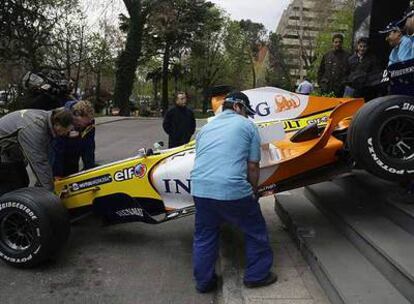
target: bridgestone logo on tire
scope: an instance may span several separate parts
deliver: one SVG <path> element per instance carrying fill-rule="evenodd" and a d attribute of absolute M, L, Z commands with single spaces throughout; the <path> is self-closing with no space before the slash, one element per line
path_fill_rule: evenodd
<path fill-rule="evenodd" d="M 368 142 L 368 149 L 371 156 L 378 166 L 382 168 L 384 170 L 392 174 L 404 175 L 405 171 L 404 169 L 400 170 L 390 167 L 382 162 L 380 158 L 377 155 L 374 148 L 373 143 L 373 139 L 371 138 L 369 138 L 367 142 Z"/>
<path fill-rule="evenodd" d="M 4 209 L 11 208 L 16 208 L 21 210 L 25 212 L 32 220 L 36 220 L 38 219 L 34 212 L 24 205 L 20 203 L 16 202 L 6 202 L 0 204 L 0 211 Z"/>

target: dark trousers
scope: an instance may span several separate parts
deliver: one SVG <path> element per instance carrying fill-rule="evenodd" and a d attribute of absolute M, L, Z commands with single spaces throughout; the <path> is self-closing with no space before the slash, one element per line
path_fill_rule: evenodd
<path fill-rule="evenodd" d="M 197 288 L 203 290 L 214 280 L 215 274 L 215 265 L 218 255 L 219 233 L 221 224 L 226 222 L 238 227 L 244 234 L 245 242 L 246 268 L 244 276 L 244 282 L 255 282 L 265 279 L 269 273 L 273 263 L 273 253 L 269 241 L 266 225 L 258 202 L 250 196 L 242 199 L 231 201 L 223 201 L 204 198 L 194 197 L 196 210 L 195 221 L 195 229 L 193 245 L 193 267 Z"/>
<path fill-rule="evenodd" d="M 53 165 L 53 172 L 54 176 L 67 176 L 79 172 L 79 160 L 82 159 L 83 165 L 83 170 L 92 169 L 95 165 L 95 130 L 94 128 L 83 137 L 66 138 L 62 137 L 56 138 L 52 143 L 53 148 L 50 157 L 50 161 Z"/>
<path fill-rule="evenodd" d="M 0 163 L 0 196 L 8 192 L 21 188 L 27 187 L 29 184 L 29 178 L 26 169 L 26 164 L 23 162 L 15 162 L 11 163 Z"/>

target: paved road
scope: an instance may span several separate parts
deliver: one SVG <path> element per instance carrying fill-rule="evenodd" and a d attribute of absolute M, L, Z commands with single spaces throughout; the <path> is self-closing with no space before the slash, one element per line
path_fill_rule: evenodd
<path fill-rule="evenodd" d="M 118 226 L 102 227 L 98 219 L 89 218 L 73 225 L 70 239 L 63 253 L 57 262 L 32 270 L 13 269 L 0 262 L 0 303 L 143 303 L 147 304 L 154 303 L 216 303 L 216 294 L 200 295 L 195 292 L 192 279 L 191 260 L 193 224 L 194 216 L 156 226 L 139 223 L 124 224 Z M 161 122 L 157 120 L 125 120 L 97 126 L 97 160 L 101 163 L 134 155 L 135 151 L 142 147 L 151 147 L 154 141 L 167 139 L 161 128 Z"/>
<path fill-rule="evenodd" d="M 141 223 L 122 224 L 117 226 L 103 227 L 98 219 L 94 218 L 85 219 L 73 225 L 70 239 L 58 261 L 33 270 L 24 270 L 12 268 L 0 262 L 0 304 L 20 303 L 74 303 L 148 304 L 157 303 L 197 304 L 236 303 L 263 303 L 320 304 L 328 303 L 313 276 L 284 231 L 273 210 L 271 199 L 262 206 L 268 224 L 276 259 L 276 270 L 280 278 L 280 282 L 267 288 L 254 291 L 248 291 L 240 287 L 243 269 L 242 244 L 231 234 L 232 241 L 224 241 L 224 258 L 220 264 L 223 269 L 224 289 L 218 294 L 199 295 L 195 292 L 192 277 L 191 252 L 194 220 L 193 216 L 155 226 Z M 167 138 L 161 128 L 161 120 L 138 120 L 134 119 L 102 124 L 97 127 L 97 162 L 104 163 L 132 156 L 142 147 L 150 148 L 155 141 L 163 140 L 167 145 Z"/>

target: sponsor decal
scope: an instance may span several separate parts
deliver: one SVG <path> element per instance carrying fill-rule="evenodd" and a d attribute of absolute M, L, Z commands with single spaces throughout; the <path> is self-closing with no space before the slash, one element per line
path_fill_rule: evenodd
<path fill-rule="evenodd" d="M 195 149 L 191 149 L 193 150 L 190 150 L 178 153 L 172 156 L 169 160 L 170 161 L 171 161 L 177 158 L 184 157 L 188 155 L 195 154 Z"/>
<path fill-rule="evenodd" d="M 116 214 L 121 217 L 134 216 L 144 217 L 143 210 L 144 209 L 138 208 L 126 208 L 128 209 L 124 209 L 117 211 L 116 210 Z"/>
<path fill-rule="evenodd" d="M 139 178 L 143 178 L 145 175 L 147 170 L 146 165 L 142 164 L 138 164 L 135 168 L 135 177 Z"/>
<path fill-rule="evenodd" d="M 278 188 L 277 184 L 272 184 L 267 186 L 261 187 L 258 190 L 258 196 L 261 197 L 271 195 L 277 193 L 279 191 Z"/>
<path fill-rule="evenodd" d="M 404 169 L 399 170 L 391 167 L 386 164 L 384 164 L 380 158 L 377 155 L 374 148 L 373 144 L 373 140 L 374 139 L 370 138 L 368 140 L 368 150 L 371 156 L 378 166 L 384 170 L 392 174 L 404 175 L 405 171 Z"/>
<path fill-rule="evenodd" d="M 112 178 L 110 174 L 105 174 L 107 175 L 104 175 L 92 178 L 78 182 L 70 184 L 69 186 L 72 192 L 74 192 L 86 189 L 100 185 L 112 182 Z"/>
<path fill-rule="evenodd" d="M 19 258 L 13 258 L 6 255 L 2 252 L 0 252 L 0 258 L 1 258 L 9 262 L 13 263 L 17 263 L 19 264 L 24 263 L 33 259 L 32 253 L 31 255 L 30 253 L 27 257 Z"/>
<path fill-rule="evenodd" d="M 403 69 L 389 71 L 391 79 L 392 78 L 399 77 L 404 75 L 411 74 L 414 72 L 414 66 L 409 66 L 411 67 L 401 68 Z M 385 72 L 384 70 L 384 74 L 383 77 L 384 79 Z"/>
<path fill-rule="evenodd" d="M 115 172 L 114 176 L 114 180 L 118 182 L 122 182 L 128 180 L 129 180 L 135 177 L 140 179 L 144 177 L 147 171 L 147 166 L 143 164 L 139 164 L 134 167 L 125 168 L 119 171 Z"/>
<path fill-rule="evenodd" d="M 318 125 L 323 124 L 327 124 L 329 117 L 327 116 L 323 116 L 325 117 L 322 117 L 311 119 L 307 121 L 307 124 L 310 124 L 317 123 Z"/>
<path fill-rule="evenodd" d="M 276 191 L 277 185 L 275 184 L 270 184 L 272 185 L 265 186 L 258 189 L 259 193 L 261 193 L 271 191 Z"/>
<path fill-rule="evenodd" d="M 298 130 L 303 128 L 312 123 L 317 122 L 319 126 L 320 125 L 326 125 L 328 121 L 330 112 L 325 112 L 320 114 L 314 115 L 304 118 L 295 119 L 287 120 L 282 121 L 284 129 L 286 132 L 290 132 Z M 271 122 L 261 123 L 260 122 L 259 127 L 264 127 L 277 123 L 281 122 L 279 121 L 273 121 Z"/>
<path fill-rule="evenodd" d="M 402 110 L 407 111 L 409 111 L 414 112 L 414 105 L 409 103 L 404 103 L 402 109 Z"/>
<path fill-rule="evenodd" d="M 183 192 L 189 194 L 191 193 L 191 180 L 187 178 L 185 182 L 184 182 L 178 179 L 163 179 L 164 185 L 164 192 L 167 193 L 172 193 L 174 190 L 174 193 L 178 194 L 182 194 Z"/>
<path fill-rule="evenodd" d="M 300 106 L 300 100 L 298 96 L 291 94 L 276 94 L 274 98 L 275 104 L 275 112 L 278 113 L 284 112 L 290 110 L 297 108 Z"/>
<path fill-rule="evenodd" d="M 21 210 L 25 212 L 31 219 L 32 220 L 36 220 L 38 219 L 36 215 L 35 215 L 33 211 L 24 205 L 20 203 L 16 202 L 6 202 L 0 204 L 0 211 L 4 209 L 11 208 L 16 208 Z"/>
<path fill-rule="evenodd" d="M 389 82 L 390 80 L 390 76 L 388 70 L 384 70 L 382 78 L 380 82 L 383 83 Z"/>

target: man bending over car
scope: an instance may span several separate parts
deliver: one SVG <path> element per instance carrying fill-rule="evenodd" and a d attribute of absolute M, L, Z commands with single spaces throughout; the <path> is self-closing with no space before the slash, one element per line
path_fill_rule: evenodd
<path fill-rule="evenodd" d="M 62 177 L 79 172 L 79 161 L 81 158 L 83 165 L 83 170 L 92 169 L 95 165 L 95 138 L 94 115 L 94 109 L 91 103 L 85 100 L 79 101 L 74 100 L 66 102 L 64 108 L 71 111 L 73 115 L 73 125 L 74 127 L 68 135 L 69 136 L 55 138 L 53 142 L 53 154 L 52 158 L 53 170 L 54 177 Z"/>
<path fill-rule="evenodd" d="M 29 178 L 26 169 L 27 162 L 29 163 L 38 180 L 38 185 L 44 187 L 50 191 L 54 191 L 54 182 L 51 165 L 49 163 L 49 151 L 52 138 L 58 136 L 65 136 L 72 128 L 73 117 L 71 112 L 65 109 L 61 109 L 50 111 L 29 109 L 12 112 L 8 114 L 0 119 L 0 195 L 13 190 L 29 186 Z"/>
<path fill-rule="evenodd" d="M 249 98 L 243 93 L 236 91 L 227 95 L 223 105 L 223 112 L 202 128 L 196 138 L 196 155 L 194 168 L 191 174 L 192 187 L 191 192 L 194 198 L 196 211 L 193 250 L 194 275 L 198 292 L 203 293 L 213 291 L 217 286 L 217 277 L 215 273 L 215 265 L 218 254 L 218 242 L 221 223 L 227 222 L 236 226 L 244 233 L 246 246 L 246 270 L 244 276 L 244 285 L 249 288 L 264 286 L 274 283 L 278 278 L 270 271 L 273 261 L 273 254 L 270 245 L 266 226 L 256 195 L 259 177 L 260 147 L 260 137 L 256 126 L 246 116 L 256 114 L 250 106 Z"/>

